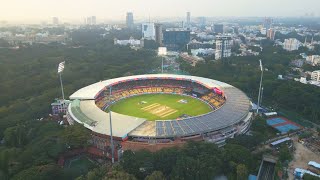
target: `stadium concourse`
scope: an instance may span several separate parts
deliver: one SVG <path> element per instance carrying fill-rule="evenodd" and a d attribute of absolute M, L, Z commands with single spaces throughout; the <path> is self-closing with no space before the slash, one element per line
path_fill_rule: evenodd
<path fill-rule="evenodd" d="M 110 155 L 110 134 L 109 114 L 107 110 L 109 106 L 129 97 L 145 94 L 176 94 L 195 98 L 207 104 L 212 110 L 208 113 L 195 116 L 190 116 L 174 119 L 149 121 L 143 118 L 134 117 L 118 113 L 112 112 L 112 126 L 113 136 L 117 154 L 127 149 L 136 150 L 147 149 L 153 152 L 166 147 L 181 146 L 188 140 L 203 140 L 223 146 L 226 139 L 236 135 L 245 133 L 249 128 L 252 117 L 250 100 L 242 91 L 226 83 L 206 78 L 192 76 L 165 74 L 151 74 L 149 75 L 142 75 L 122 77 L 98 82 L 78 90 L 69 97 L 73 101 L 69 105 L 67 113 L 67 120 L 71 125 L 75 122 L 80 123 L 92 131 L 94 146 L 101 151 L 99 154 Z M 110 96 L 110 87 L 113 89 Z"/>

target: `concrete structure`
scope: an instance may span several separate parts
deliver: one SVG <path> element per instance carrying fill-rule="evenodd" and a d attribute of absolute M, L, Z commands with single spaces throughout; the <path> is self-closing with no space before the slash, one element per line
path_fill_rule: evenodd
<path fill-rule="evenodd" d="M 144 45 L 144 41 L 143 39 L 139 40 L 135 39 L 132 37 L 131 36 L 129 40 L 119 40 L 115 38 L 114 40 L 114 44 L 116 45 L 120 45 L 124 46 L 128 45 L 132 47 L 143 47 Z"/>
<path fill-rule="evenodd" d="M 223 24 L 214 24 L 214 28 L 213 29 L 215 33 L 222 34 L 224 33 L 224 28 Z"/>
<path fill-rule="evenodd" d="M 201 28 L 205 28 L 206 24 L 206 18 L 204 17 L 198 17 L 198 23 Z"/>
<path fill-rule="evenodd" d="M 267 35 L 267 29 L 265 28 L 261 28 L 260 31 L 261 34 L 263 35 Z"/>
<path fill-rule="evenodd" d="M 283 48 L 288 51 L 291 51 L 298 50 L 301 44 L 300 41 L 294 38 L 288 38 L 290 39 L 285 39 L 283 44 Z"/>
<path fill-rule="evenodd" d="M 277 160 L 277 158 L 273 157 L 269 156 L 271 157 L 264 156 L 262 162 L 261 162 L 257 177 L 257 180 L 274 180 L 275 175 L 276 172 L 275 168 Z"/>
<path fill-rule="evenodd" d="M 192 66 L 194 66 L 192 67 L 196 66 L 197 63 L 202 61 L 203 63 L 204 61 L 204 59 L 203 58 L 191 55 L 188 55 L 188 53 L 181 53 L 180 52 L 179 57 L 183 58 L 181 59 L 185 61 L 188 63 Z"/>
<path fill-rule="evenodd" d="M 88 25 L 95 25 L 97 20 L 96 21 L 96 16 L 92 16 L 85 18 L 84 22 Z"/>
<path fill-rule="evenodd" d="M 311 80 L 315 81 L 320 82 L 320 70 L 316 70 L 318 71 L 313 71 L 311 74 Z"/>
<path fill-rule="evenodd" d="M 91 19 L 91 24 L 94 25 L 96 24 L 96 16 L 92 16 Z"/>
<path fill-rule="evenodd" d="M 52 18 L 52 22 L 54 25 L 58 25 L 59 24 L 59 20 L 58 17 L 54 17 Z"/>
<path fill-rule="evenodd" d="M 318 55 L 310 55 L 312 56 L 308 56 L 306 57 L 306 61 L 307 63 L 313 65 L 311 66 L 315 66 L 319 64 L 320 64 L 320 56 Z"/>
<path fill-rule="evenodd" d="M 66 114 L 67 110 L 68 107 L 71 102 L 70 100 L 56 99 L 55 100 L 52 104 L 51 102 L 52 114 L 52 115 L 56 115 L 56 116 L 60 114 Z"/>
<path fill-rule="evenodd" d="M 172 82 L 176 82 L 182 85 L 186 83 L 194 87 L 201 87 L 209 93 L 214 93 L 221 103 L 218 108 L 214 108 L 208 113 L 197 116 L 168 120 L 145 121 L 146 119 L 134 117 L 112 112 L 112 129 L 116 149 L 131 150 L 147 149 L 151 151 L 155 151 L 166 147 L 181 146 L 188 140 L 205 140 L 216 144 L 224 143 L 227 138 L 231 138 L 238 134 L 242 134 L 248 131 L 251 123 L 252 114 L 250 111 L 251 107 L 251 103 L 248 97 L 240 90 L 226 83 L 210 79 L 200 77 L 168 74 L 151 74 L 149 75 L 140 75 L 116 78 L 98 82 L 78 90 L 69 97 L 74 101 L 68 106 L 67 119 L 71 125 L 76 122 L 82 124 L 92 131 L 94 145 L 106 154 L 110 154 L 110 141 L 111 127 L 109 123 L 110 113 L 105 111 L 110 105 L 120 99 L 115 99 L 118 92 L 131 91 L 132 95 L 128 94 L 121 99 L 129 97 L 133 95 L 139 95 L 137 88 L 141 87 L 141 83 L 148 84 L 149 88 L 156 87 L 160 88 L 158 84 L 162 84 L 166 87 L 172 86 Z M 110 97 L 109 92 L 110 87 L 115 90 Z M 184 96 L 192 96 L 187 94 L 180 94 Z M 140 93 L 153 93 L 143 91 Z M 100 102 L 107 104 L 101 106 Z M 131 86 L 132 82 L 137 87 Z M 180 87 L 184 89 L 187 87 Z M 196 97 L 192 97 L 202 100 Z"/>
<path fill-rule="evenodd" d="M 92 20 L 91 17 L 87 17 L 86 20 L 87 18 L 86 23 L 87 25 L 91 25 L 92 24 Z"/>
<path fill-rule="evenodd" d="M 126 24 L 127 28 L 132 29 L 134 28 L 134 24 L 133 13 L 131 12 L 127 12 L 126 19 Z"/>
<path fill-rule="evenodd" d="M 154 23 L 150 23 L 150 22 L 148 23 L 142 23 L 142 36 L 144 39 L 151 40 L 155 40 L 156 36 L 155 28 L 155 24 Z"/>
<path fill-rule="evenodd" d="M 190 39 L 190 31 L 183 29 L 167 29 L 167 30 L 163 32 L 163 44 L 170 50 L 180 50 L 184 48 L 184 46 L 185 46 L 189 43 Z"/>
<path fill-rule="evenodd" d="M 231 42 L 232 40 L 230 36 L 216 36 L 216 44 L 215 59 L 217 60 L 232 56 L 231 55 Z"/>
<path fill-rule="evenodd" d="M 263 23 L 263 27 L 267 29 L 267 30 L 271 28 L 272 28 L 273 20 L 272 18 L 265 18 Z"/>
<path fill-rule="evenodd" d="M 163 37 L 162 24 L 156 23 L 155 26 L 155 40 L 161 47 L 162 45 Z"/>
<path fill-rule="evenodd" d="M 186 25 L 187 29 L 189 30 L 191 27 L 191 13 L 189 12 L 187 12 Z"/>

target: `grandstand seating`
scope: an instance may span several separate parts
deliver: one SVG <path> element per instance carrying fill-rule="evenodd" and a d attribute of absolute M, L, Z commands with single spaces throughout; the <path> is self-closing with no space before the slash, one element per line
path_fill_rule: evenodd
<path fill-rule="evenodd" d="M 199 98 L 206 102 L 214 109 L 218 108 L 224 104 L 225 100 L 222 96 L 214 93 L 214 91 L 210 90 L 203 86 L 194 82 L 180 80 L 176 80 L 168 79 L 169 80 L 161 79 L 163 80 L 157 79 L 151 79 L 153 80 L 147 79 L 149 80 L 140 80 L 124 82 L 119 83 L 112 86 L 112 95 L 110 98 L 108 87 L 98 95 L 96 99 L 96 104 L 100 109 L 105 110 L 108 106 L 117 101 L 123 98 L 141 94 L 158 93 L 167 93 L 178 94 L 193 95 L 195 92 Z"/>

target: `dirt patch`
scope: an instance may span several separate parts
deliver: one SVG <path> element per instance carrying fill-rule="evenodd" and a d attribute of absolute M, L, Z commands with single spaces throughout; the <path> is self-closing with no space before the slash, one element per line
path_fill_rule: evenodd
<path fill-rule="evenodd" d="M 295 150 L 293 155 L 293 159 L 289 164 L 289 179 L 294 179 L 293 173 L 295 168 L 300 168 L 307 169 L 308 167 L 308 163 L 309 161 L 313 161 L 320 162 L 320 156 L 317 154 L 313 152 L 302 144 L 297 141 L 297 139 L 294 139 L 293 143 L 294 143 Z"/>

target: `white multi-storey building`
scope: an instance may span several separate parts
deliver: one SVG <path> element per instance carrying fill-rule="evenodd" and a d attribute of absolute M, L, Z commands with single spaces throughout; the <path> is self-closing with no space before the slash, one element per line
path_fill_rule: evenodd
<path fill-rule="evenodd" d="M 300 48 L 301 43 L 300 41 L 294 38 L 288 38 L 290 39 L 285 39 L 283 44 L 283 48 L 288 51 L 291 51 L 298 50 L 299 46 Z"/>
<path fill-rule="evenodd" d="M 228 57 L 232 56 L 231 55 L 231 46 L 232 40 L 230 36 L 216 36 L 216 43 L 215 58 L 216 60 Z"/>
<path fill-rule="evenodd" d="M 153 23 L 148 22 L 150 23 L 143 23 L 142 26 L 142 34 L 144 39 L 151 40 L 155 40 L 156 37 L 155 24 Z"/>
<path fill-rule="evenodd" d="M 127 40 L 119 40 L 115 38 L 114 40 L 114 44 L 117 45 L 127 46 L 128 45 L 138 47 L 143 47 L 144 43 L 143 44 L 143 39 L 141 40 L 134 39 L 133 37 L 129 37 L 131 38 Z"/>
<path fill-rule="evenodd" d="M 307 55 L 306 60 L 307 63 L 312 65 L 313 66 L 320 64 L 320 56 L 318 55 L 310 55 L 312 56 L 308 56 Z"/>
<path fill-rule="evenodd" d="M 313 71 L 311 74 L 311 80 L 315 81 L 320 82 L 320 70 L 316 70 L 318 71 Z"/>

